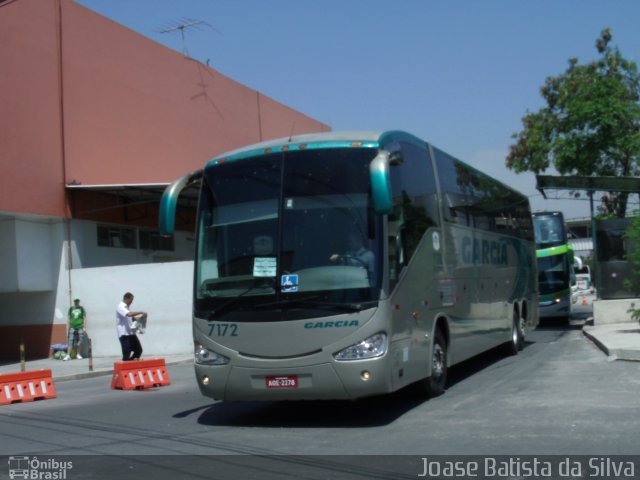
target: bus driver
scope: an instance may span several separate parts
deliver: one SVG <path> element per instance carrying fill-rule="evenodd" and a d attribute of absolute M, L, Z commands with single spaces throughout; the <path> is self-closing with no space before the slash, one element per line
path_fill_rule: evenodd
<path fill-rule="evenodd" d="M 347 241 L 348 249 L 343 255 L 337 254 L 332 254 L 329 259 L 333 263 L 342 263 L 345 265 L 358 266 L 366 268 L 368 272 L 369 281 L 374 284 L 375 274 L 375 257 L 373 252 L 365 246 L 362 236 L 358 232 L 350 231 L 347 236 Z"/>

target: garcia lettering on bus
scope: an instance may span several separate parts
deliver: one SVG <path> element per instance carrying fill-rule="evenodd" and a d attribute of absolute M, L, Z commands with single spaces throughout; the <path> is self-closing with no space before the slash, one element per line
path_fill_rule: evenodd
<path fill-rule="evenodd" d="M 356 327 L 360 324 L 358 320 L 341 320 L 337 321 L 331 321 L 309 322 L 305 323 L 304 327 L 305 329 L 324 328 L 333 328 L 352 327 Z"/>
<path fill-rule="evenodd" d="M 464 264 L 471 264 L 476 265 L 480 264 L 493 265 L 508 265 L 507 243 L 503 242 L 483 239 L 473 239 L 467 235 L 462 238 L 462 259 Z"/>

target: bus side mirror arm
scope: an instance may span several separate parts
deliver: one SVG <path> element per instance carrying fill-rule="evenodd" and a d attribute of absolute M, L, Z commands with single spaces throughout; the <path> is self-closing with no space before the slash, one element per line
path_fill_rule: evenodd
<path fill-rule="evenodd" d="M 376 156 L 371 162 L 369 168 L 373 205 L 374 211 L 379 214 L 387 214 L 391 213 L 393 209 L 393 205 L 389 170 L 390 166 L 390 153 L 384 150 L 380 150 Z"/>
<path fill-rule="evenodd" d="M 176 180 L 167 186 L 160 201 L 159 222 L 159 230 L 162 235 L 170 235 L 174 233 L 175 229 L 175 222 L 178 199 L 181 192 L 186 188 L 200 182 L 203 175 L 203 169 L 190 173 Z"/>

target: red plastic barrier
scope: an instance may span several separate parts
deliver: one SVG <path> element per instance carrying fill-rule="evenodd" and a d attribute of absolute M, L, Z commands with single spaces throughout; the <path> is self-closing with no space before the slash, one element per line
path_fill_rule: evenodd
<path fill-rule="evenodd" d="M 6 374 L 0 374 L 0 405 L 56 398 L 56 392 L 50 368 L 41 370 L 23 372 Z"/>
<path fill-rule="evenodd" d="M 170 380 L 166 368 L 164 359 L 153 359 L 149 360 L 119 362 L 115 362 L 111 385 L 111 389 L 119 389 L 126 390 L 150 388 L 160 386 L 170 385 Z"/>

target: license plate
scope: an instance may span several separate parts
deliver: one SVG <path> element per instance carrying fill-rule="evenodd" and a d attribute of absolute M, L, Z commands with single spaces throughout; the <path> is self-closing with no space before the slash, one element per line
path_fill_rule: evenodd
<path fill-rule="evenodd" d="M 265 377 L 266 384 L 266 388 L 298 388 L 298 378 L 296 374 L 292 376 L 269 376 Z"/>

